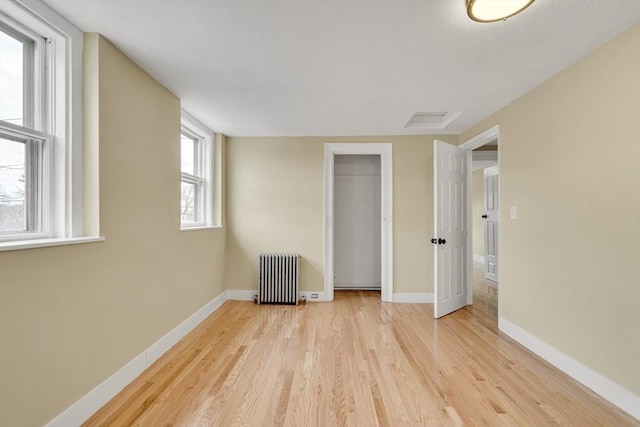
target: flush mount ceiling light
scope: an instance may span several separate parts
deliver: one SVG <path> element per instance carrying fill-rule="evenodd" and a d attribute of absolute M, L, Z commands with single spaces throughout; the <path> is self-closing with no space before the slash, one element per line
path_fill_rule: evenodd
<path fill-rule="evenodd" d="M 468 15 L 472 20 L 485 23 L 501 21 L 517 14 L 525 9 L 532 4 L 535 0 L 467 0 L 467 11 Z"/>

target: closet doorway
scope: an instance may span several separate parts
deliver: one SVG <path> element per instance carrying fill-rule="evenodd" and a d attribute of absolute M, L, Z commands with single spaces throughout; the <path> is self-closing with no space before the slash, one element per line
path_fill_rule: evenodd
<path fill-rule="evenodd" d="M 381 290 L 381 155 L 348 155 L 336 155 L 334 159 L 334 289 L 353 290 Z"/>
<path fill-rule="evenodd" d="M 392 143 L 360 143 L 325 143 L 324 150 L 324 251 L 324 300 L 333 302 L 335 273 L 334 262 L 341 256 L 334 256 L 335 238 L 343 234 L 334 231 L 335 225 L 335 195 L 334 187 L 336 175 L 334 171 L 335 159 L 345 155 L 372 156 L 377 159 L 379 166 L 379 176 L 374 180 L 379 182 L 380 193 L 377 208 L 373 207 L 371 211 L 379 211 L 377 233 L 379 237 L 378 243 L 371 243 L 378 246 L 379 282 L 382 301 L 389 302 L 393 301 L 393 174 Z M 373 286 L 368 283 L 358 284 L 362 286 Z M 337 175 L 343 176 L 344 172 Z"/>

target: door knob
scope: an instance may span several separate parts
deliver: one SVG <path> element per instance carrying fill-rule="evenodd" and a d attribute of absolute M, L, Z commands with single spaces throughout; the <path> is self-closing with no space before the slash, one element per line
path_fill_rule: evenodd
<path fill-rule="evenodd" d="M 445 244 L 446 242 L 446 240 L 445 239 L 441 239 L 439 238 L 437 242 L 439 244 Z"/>
<path fill-rule="evenodd" d="M 486 215 L 482 215 L 482 218 L 487 218 L 489 217 L 485 214 Z"/>
<path fill-rule="evenodd" d="M 438 243 L 437 239 L 433 238 L 431 239 L 431 243 L 436 244 Z"/>

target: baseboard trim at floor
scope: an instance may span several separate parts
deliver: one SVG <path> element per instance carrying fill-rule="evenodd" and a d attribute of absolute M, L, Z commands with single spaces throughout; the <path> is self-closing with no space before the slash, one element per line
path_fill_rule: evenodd
<path fill-rule="evenodd" d="M 258 294 L 258 290 L 226 290 L 227 300 L 249 301 L 253 301 L 253 296 Z"/>
<path fill-rule="evenodd" d="M 89 418 L 137 377 L 163 354 L 173 346 L 224 303 L 227 299 L 226 291 L 222 293 L 197 311 L 177 326 L 107 379 L 48 423 L 45 427 L 64 427 L 79 426 Z"/>
<path fill-rule="evenodd" d="M 434 293 L 394 293 L 392 301 L 394 303 L 434 303 Z"/>
<path fill-rule="evenodd" d="M 640 397 L 623 387 L 584 365 L 552 346 L 541 340 L 507 319 L 499 317 L 499 329 L 513 339 L 562 371 L 635 418 L 640 420 Z"/>
<path fill-rule="evenodd" d="M 484 256 L 483 255 L 479 255 L 474 253 L 473 256 L 473 262 L 480 263 L 480 264 L 484 264 L 485 262 Z"/>
<path fill-rule="evenodd" d="M 248 301 L 252 301 L 254 296 L 258 294 L 258 290 L 226 290 L 228 300 Z M 318 291 L 299 291 L 300 298 L 306 298 L 306 301 L 317 302 L 326 301 L 324 292 Z M 312 294 L 317 296 L 317 298 L 312 298 Z"/>
<path fill-rule="evenodd" d="M 300 291 L 300 296 L 304 298 L 305 298 L 306 301 L 313 302 L 326 302 L 325 293 L 321 291 Z M 317 297 L 313 297 L 315 294 Z"/>

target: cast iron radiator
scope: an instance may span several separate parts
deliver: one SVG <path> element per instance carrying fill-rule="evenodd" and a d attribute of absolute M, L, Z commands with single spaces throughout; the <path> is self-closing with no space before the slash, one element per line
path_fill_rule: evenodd
<path fill-rule="evenodd" d="M 298 278 L 299 274 L 299 260 L 300 256 L 297 254 L 274 254 L 264 253 L 259 255 L 259 289 L 257 302 L 260 304 L 298 304 L 299 282 Z"/>

